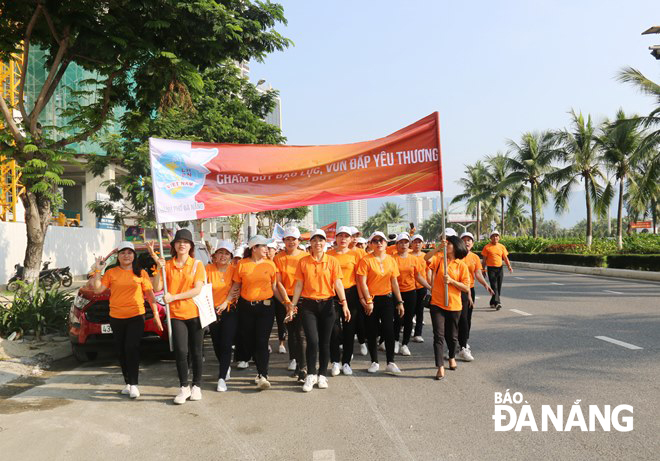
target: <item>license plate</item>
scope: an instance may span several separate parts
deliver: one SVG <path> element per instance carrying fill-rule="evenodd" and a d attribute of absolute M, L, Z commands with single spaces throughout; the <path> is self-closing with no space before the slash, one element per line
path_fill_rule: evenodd
<path fill-rule="evenodd" d="M 102 324 L 101 327 L 101 333 L 104 334 L 110 334 L 112 333 L 112 329 L 110 324 Z"/>

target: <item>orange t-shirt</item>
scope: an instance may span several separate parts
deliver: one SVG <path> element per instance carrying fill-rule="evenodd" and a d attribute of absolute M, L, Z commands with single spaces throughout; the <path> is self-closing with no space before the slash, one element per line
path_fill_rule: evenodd
<path fill-rule="evenodd" d="M 486 257 L 486 266 L 493 267 L 501 267 L 504 257 L 508 256 L 508 252 L 505 246 L 499 243 L 494 245 L 491 243 L 487 243 L 484 247 L 482 251 L 482 255 Z"/>
<path fill-rule="evenodd" d="M 288 255 L 284 252 L 277 254 L 274 259 L 274 262 L 280 274 L 281 280 L 286 292 L 289 297 L 293 296 L 295 285 L 295 275 L 298 264 L 301 259 L 309 255 L 306 251 L 298 250 L 298 253 L 294 255 Z"/>
<path fill-rule="evenodd" d="M 324 254 L 320 262 L 315 260 L 311 254 L 300 260 L 296 270 L 295 279 L 303 282 L 303 289 L 301 295 L 303 298 L 316 299 L 326 299 L 335 296 L 335 281 L 342 278 L 341 266 L 339 262 L 335 257 Z"/>
<path fill-rule="evenodd" d="M 205 277 L 205 273 L 203 264 L 191 257 L 188 257 L 183 267 L 179 268 L 175 266 L 175 258 L 168 260 L 165 265 L 167 281 L 168 292 L 172 294 L 179 294 L 193 289 L 197 281 L 204 282 Z M 192 298 L 174 301 L 169 304 L 171 318 L 185 320 L 198 317 L 199 315 L 197 307 Z"/>
<path fill-rule="evenodd" d="M 475 274 L 474 276 L 475 271 L 482 269 L 482 265 L 481 260 L 478 255 L 470 251 L 467 256 L 463 260 L 468 267 L 469 271 L 470 283 L 471 288 L 475 286 Z"/>
<path fill-rule="evenodd" d="M 354 252 L 358 255 L 358 259 L 362 259 L 364 257 L 368 254 L 365 249 L 357 247 L 354 247 L 350 250 Z"/>
<path fill-rule="evenodd" d="M 425 273 L 425 263 L 422 269 L 419 258 L 408 254 L 405 258 L 400 256 L 398 253 L 394 257 L 400 274 L 398 278 L 399 287 L 401 292 L 406 292 L 415 290 L 416 284 L 416 275 Z"/>
<path fill-rule="evenodd" d="M 423 253 L 414 257 L 419 258 L 420 262 L 420 272 L 421 272 L 424 279 L 428 282 L 429 282 L 429 280 L 427 276 L 428 265 L 427 261 L 424 260 L 425 253 L 421 252 Z M 420 282 L 415 281 L 415 289 L 419 289 L 424 287 L 419 283 Z"/>
<path fill-rule="evenodd" d="M 110 308 L 110 316 L 114 318 L 121 319 L 129 318 L 145 314 L 145 303 L 144 292 L 154 289 L 146 271 L 142 270 L 140 277 L 136 276 L 132 270 L 124 270 L 117 266 L 106 271 L 101 280 L 101 284 L 110 289 L 110 296 L 109 300 Z"/>
<path fill-rule="evenodd" d="M 393 244 L 395 245 L 390 245 L 386 247 L 386 254 L 393 256 L 398 253 L 397 246 L 397 245 Z"/>
<path fill-rule="evenodd" d="M 382 262 L 373 254 L 369 254 L 361 259 L 356 270 L 356 274 L 366 276 L 366 282 L 371 296 L 389 295 L 392 291 L 391 284 L 391 278 L 400 276 L 399 271 L 395 260 L 387 254 Z"/>
<path fill-rule="evenodd" d="M 342 254 L 338 254 L 335 250 L 329 250 L 326 254 L 336 258 L 339 262 L 342 272 L 342 282 L 346 290 L 356 285 L 355 270 L 358 263 L 361 258 L 357 252 L 350 250 L 346 253 Z"/>
<path fill-rule="evenodd" d="M 214 304 L 217 307 L 225 301 L 231 288 L 233 281 L 233 276 L 236 266 L 229 264 L 224 273 L 220 271 L 215 264 L 212 263 L 206 266 L 207 281 L 212 284 L 212 288 Z"/>
<path fill-rule="evenodd" d="M 253 302 L 267 300 L 274 296 L 272 285 L 276 280 L 277 269 L 272 260 L 264 259 L 257 263 L 250 258 L 240 260 L 233 276 L 233 280 L 241 284 L 241 289 L 240 296 L 247 301 Z"/>
<path fill-rule="evenodd" d="M 444 265 L 443 258 L 432 258 L 431 269 L 435 272 L 437 268 L 437 275 L 435 278 L 433 286 L 431 304 L 450 311 L 462 311 L 461 291 L 452 285 L 448 285 L 448 306 L 444 306 L 444 282 L 443 278 L 444 270 Z M 470 282 L 468 266 L 461 260 L 455 259 L 448 264 L 447 271 L 448 275 L 453 279 L 468 286 Z"/>

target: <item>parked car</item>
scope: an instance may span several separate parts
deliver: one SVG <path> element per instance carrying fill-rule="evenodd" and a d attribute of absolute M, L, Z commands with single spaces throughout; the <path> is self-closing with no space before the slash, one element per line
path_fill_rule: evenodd
<path fill-rule="evenodd" d="M 68 322 L 68 331 L 74 357 L 81 362 L 92 360 L 96 358 L 100 349 L 112 345 L 112 332 L 109 321 L 109 304 L 110 290 L 97 294 L 85 286 L 79 289 L 70 310 Z M 145 299 L 145 323 L 143 341 L 154 341 L 162 343 L 164 348 L 168 347 L 168 338 L 165 307 L 163 299 L 163 291 L 154 293 L 158 304 L 158 311 L 164 330 L 161 334 L 157 331 L 153 318 L 153 313 L 149 303 Z M 147 249 L 146 244 L 135 244 L 138 261 L 144 270 L 151 274 L 155 269 L 155 265 Z M 202 242 L 195 242 L 195 258 L 201 260 L 206 266 L 210 261 L 210 256 L 206 247 Z M 117 253 L 114 249 L 105 259 L 104 271 L 117 265 Z M 168 248 L 166 252 L 166 259 L 170 259 Z"/>

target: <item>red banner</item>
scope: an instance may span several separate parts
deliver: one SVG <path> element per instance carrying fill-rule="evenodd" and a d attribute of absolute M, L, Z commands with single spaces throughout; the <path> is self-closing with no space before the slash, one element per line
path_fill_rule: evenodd
<path fill-rule="evenodd" d="M 334 240 L 336 236 L 336 232 L 337 222 L 335 221 L 320 228 L 326 233 L 326 240 Z M 302 233 L 300 239 L 303 240 L 309 240 L 312 232 L 305 232 L 307 233 Z"/>
<path fill-rule="evenodd" d="M 439 138 L 439 118 L 436 112 L 388 136 L 375 140 L 343 145 L 299 146 L 216 144 L 150 138 L 150 149 L 156 217 L 159 223 L 198 219 L 252 212 L 421 192 L 442 190 L 441 152 Z"/>
<path fill-rule="evenodd" d="M 653 226 L 651 221 L 642 221 L 640 222 L 632 222 L 630 223 L 630 227 L 634 229 L 636 228 L 649 229 Z"/>

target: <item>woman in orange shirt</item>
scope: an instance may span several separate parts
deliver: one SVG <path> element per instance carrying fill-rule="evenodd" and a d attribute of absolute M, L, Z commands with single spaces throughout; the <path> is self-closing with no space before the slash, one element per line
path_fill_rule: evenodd
<path fill-rule="evenodd" d="M 430 268 L 434 274 L 430 312 L 433 327 L 435 363 L 437 367 L 436 380 L 444 380 L 445 374 L 443 352 L 446 341 L 449 352 L 449 366 L 453 371 L 457 367 L 455 358 L 456 352 L 459 317 L 462 309 L 461 292 L 468 292 L 470 280 L 468 267 L 462 260 L 467 254 L 467 250 L 462 240 L 456 236 L 449 236 L 438 245 L 437 249 L 442 251 L 443 247 L 447 257 L 447 275 L 443 277 L 444 271 L 444 262 L 441 253 L 437 254 L 432 260 Z M 448 304 L 445 304 L 445 282 L 448 286 Z"/>
<path fill-rule="evenodd" d="M 307 374 L 302 390 L 309 393 L 317 383 L 320 390 L 327 388 L 328 384 L 326 376 L 330 352 L 330 339 L 335 321 L 334 298 L 337 294 L 345 318 L 350 322 L 350 315 L 342 282 L 342 274 L 339 262 L 336 258 L 325 254 L 326 234 L 322 229 L 318 229 L 311 234 L 310 244 L 311 248 L 311 254 L 301 259 L 298 264 L 295 276 L 296 282 L 292 300 L 287 306 L 289 320 L 294 314 L 294 308 L 300 299 L 300 313 L 307 342 L 306 352 L 307 364 Z M 319 361 L 318 369 L 316 362 L 318 355 Z"/>
<path fill-rule="evenodd" d="M 403 330 L 403 336 L 400 351 L 401 355 L 406 356 L 411 355 L 408 345 L 411 337 L 412 329 L 412 321 L 416 311 L 417 301 L 417 296 L 416 283 L 420 284 L 427 289 L 432 289 L 426 280 L 426 264 L 422 258 L 416 257 L 410 254 L 409 249 L 410 238 L 409 234 L 404 232 L 398 235 L 396 239 L 396 244 L 397 252 L 394 256 L 400 274 L 398 280 L 399 287 L 404 305 Z M 395 354 L 399 352 L 399 339 L 401 323 L 401 318 L 395 315 L 394 320 Z"/>
<path fill-rule="evenodd" d="M 206 267 L 207 280 L 212 286 L 214 305 L 219 319 L 210 325 L 210 332 L 215 353 L 219 363 L 219 368 L 217 388 L 217 392 L 223 392 L 227 390 L 226 379 L 228 378 L 231 360 L 232 346 L 236 333 L 238 321 L 236 310 L 232 305 L 237 298 L 237 293 L 231 294 L 230 290 L 233 282 L 233 276 L 236 266 L 232 265 L 234 246 L 231 241 L 224 240 L 219 242 L 218 246 L 213 255 L 213 262 Z"/>
<path fill-rule="evenodd" d="M 401 371 L 394 362 L 394 335 L 393 322 L 395 309 L 400 318 L 404 315 L 404 310 L 398 283 L 399 270 L 393 258 L 385 253 L 387 245 L 387 240 L 382 232 L 376 231 L 369 237 L 369 246 L 372 252 L 360 260 L 356 273 L 361 295 L 360 300 L 365 310 L 369 350 L 372 362 L 367 371 L 374 374 L 379 370 L 377 340 L 379 333 L 385 338 L 387 363 L 386 372 L 400 373 Z"/>
<path fill-rule="evenodd" d="M 101 278 L 104 262 L 102 257 L 97 258 L 92 277 L 87 284 L 96 293 L 100 293 L 110 289 L 110 321 L 115 347 L 119 360 L 125 382 L 125 388 L 120 393 L 135 398 L 140 396 L 138 386 L 140 343 L 144 331 L 145 317 L 145 296 L 149 301 L 153 314 L 154 321 L 158 329 L 162 332 L 162 326 L 153 292 L 153 288 L 148 275 L 138 264 L 134 247 L 131 242 L 121 242 L 117 250 L 117 258 L 119 265 L 107 270 Z"/>
<path fill-rule="evenodd" d="M 425 304 L 424 299 L 430 291 L 418 282 L 416 285 L 416 298 L 415 321 L 415 327 L 413 336 L 411 339 L 412 342 L 421 343 L 425 342 L 422 336 L 423 327 L 424 311 Z M 418 258 L 423 262 L 424 268 L 424 277 L 428 282 L 430 279 L 428 272 L 428 266 L 424 258 L 425 254 L 422 250 L 424 243 L 423 235 L 417 234 L 412 236 L 412 240 L 410 246 L 410 255 Z"/>
<path fill-rule="evenodd" d="M 191 232 L 186 229 L 180 229 L 176 233 L 171 243 L 172 258 L 166 262 L 161 258 L 155 259 L 160 270 L 164 267 L 167 279 L 167 292 L 164 296 L 164 300 L 169 304 L 176 363 L 180 384 L 180 392 L 174 399 L 174 404 L 183 404 L 189 399 L 193 401 L 201 400 L 202 354 L 203 330 L 200 323 L 198 309 L 192 298 L 199 294 L 204 284 L 205 274 L 203 263 L 194 259 L 194 245 Z M 193 375 L 192 380 L 192 390 L 189 386 L 189 373 L 188 358 L 189 354 L 191 359 Z M 157 290 L 163 289 L 159 270 L 155 276 Z"/>

